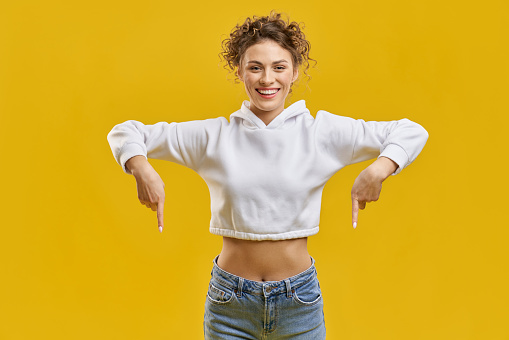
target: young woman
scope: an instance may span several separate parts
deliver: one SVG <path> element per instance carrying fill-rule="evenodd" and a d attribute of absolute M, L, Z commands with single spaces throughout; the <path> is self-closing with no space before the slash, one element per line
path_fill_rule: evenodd
<path fill-rule="evenodd" d="M 408 119 L 381 122 L 358 120 L 321 111 L 313 118 L 302 99 L 285 108 L 285 101 L 299 75 L 299 67 L 306 71 L 309 66 L 309 45 L 298 23 L 282 20 L 280 14 L 272 12 L 269 16 L 248 18 L 242 25 L 237 25 L 223 44 L 222 57 L 243 83 L 250 101 L 244 101 L 239 110 L 230 115 L 229 122 L 225 117 L 176 123 L 161 122 L 150 126 L 133 120 L 116 125 L 107 136 L 115 158 L 127 174 L 135 175 L 140 203 L 157 212 L 160 232 L 163 226 L 164 183 L 146 158 L 169 160 L 193 169 L 207 182 L 211 197 L 211 213 L 210 232 L 224 237 L 222 251 L 214 260 L 205 306 L 204 331 L 206 339 L 325 339 L 325 330 L 322 298 L 314 262 L 307 250 L 307 237 L 318 233 L 322 190 L 329 178 L 344 166 L 373 158 L 378 158 L 358 175 L 352 189 L 352 224 L 356 227 L 358 210 L 378 199 L 383 181 L 391 174 L 395 175 L 415 160 L 427 141 L 428 135 L 425 129 Z"/>

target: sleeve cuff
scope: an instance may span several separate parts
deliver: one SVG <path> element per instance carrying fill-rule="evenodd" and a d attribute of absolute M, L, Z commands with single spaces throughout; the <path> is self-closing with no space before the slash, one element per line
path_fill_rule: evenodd
<path fill-rule="evenodd" d="M 129 174 L 133 174 L 126 168 L 125 164 L 129 159 L 135 156 L 140 155 L 145 156 L 145 158 L 147 158 L 146 153 L 143 147 L 138 144 L 134 143 L 125 144 L 121 151 L 120 161 L 120 165 L 121 165 L 125 173 Z"/>
<path fill-rule="evenodd" d="M 398 168 L 396 170 L 392 175 L 396 175 L 400 173 L 403 168 L 407 165 L 409 158 L 406 152 L 403 148 L 396 144 L 389 144 L 381 153 L 377 158 L 377 159 L 381 157 L 385 157 L 389 158 L 398 164 Z"/>

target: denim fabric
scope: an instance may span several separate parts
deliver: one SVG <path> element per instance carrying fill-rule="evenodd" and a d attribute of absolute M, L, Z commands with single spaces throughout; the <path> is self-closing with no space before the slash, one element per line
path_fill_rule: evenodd
<path fill-rule="evenodd" d="M 213 261 L 211 277 L 205 303 L 204 326 L 205 340 L 214 339 L 228 340 L 233 339 L 292 339 L 301 340 L 305 339 L 320 340 L 325 339 L 325 330 L 322 295 L 315 267 L 315 261 L 311 256 L 312 264 L 308 269 L 301 273 L 284 280 L 260 282 L 245 279 L 227 272 L 218 267 L 217 263 L 218 255 Z"/>

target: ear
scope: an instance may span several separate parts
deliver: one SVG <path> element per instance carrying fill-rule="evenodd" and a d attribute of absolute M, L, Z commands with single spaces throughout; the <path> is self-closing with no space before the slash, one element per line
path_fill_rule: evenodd
<path fill-rule="evenodd" d="M 242 74 L 240 70 L 240 65 L 238 68 L 237 66 L 236 74 L 240 81 L 243 82 L 243 79 Z"/>
<path fill-rule="evenodd" d="M 292 79 L 292 83 L 296 81 L 299 75 L 299 71 L 298 68 L 295 68 L 294 70 L 294 74 Z"/>

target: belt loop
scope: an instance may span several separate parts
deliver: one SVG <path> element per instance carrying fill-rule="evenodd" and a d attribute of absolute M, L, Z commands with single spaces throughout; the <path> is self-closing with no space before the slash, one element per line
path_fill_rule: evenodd
<path fill-rule="evenodd" d="M 284 280 L 286 285 L 287 297 L 290 298 L 292 297 L 292 294 L 290 280 L 288 279 L 286 279 Z"/>
<path fill-rule="evenodd" d="M 244 279 L 241 277 L 239 277 L 239 279 L 237 291 L 237 296 L 240 297 L 242 296 L 242 290 Z"/>

